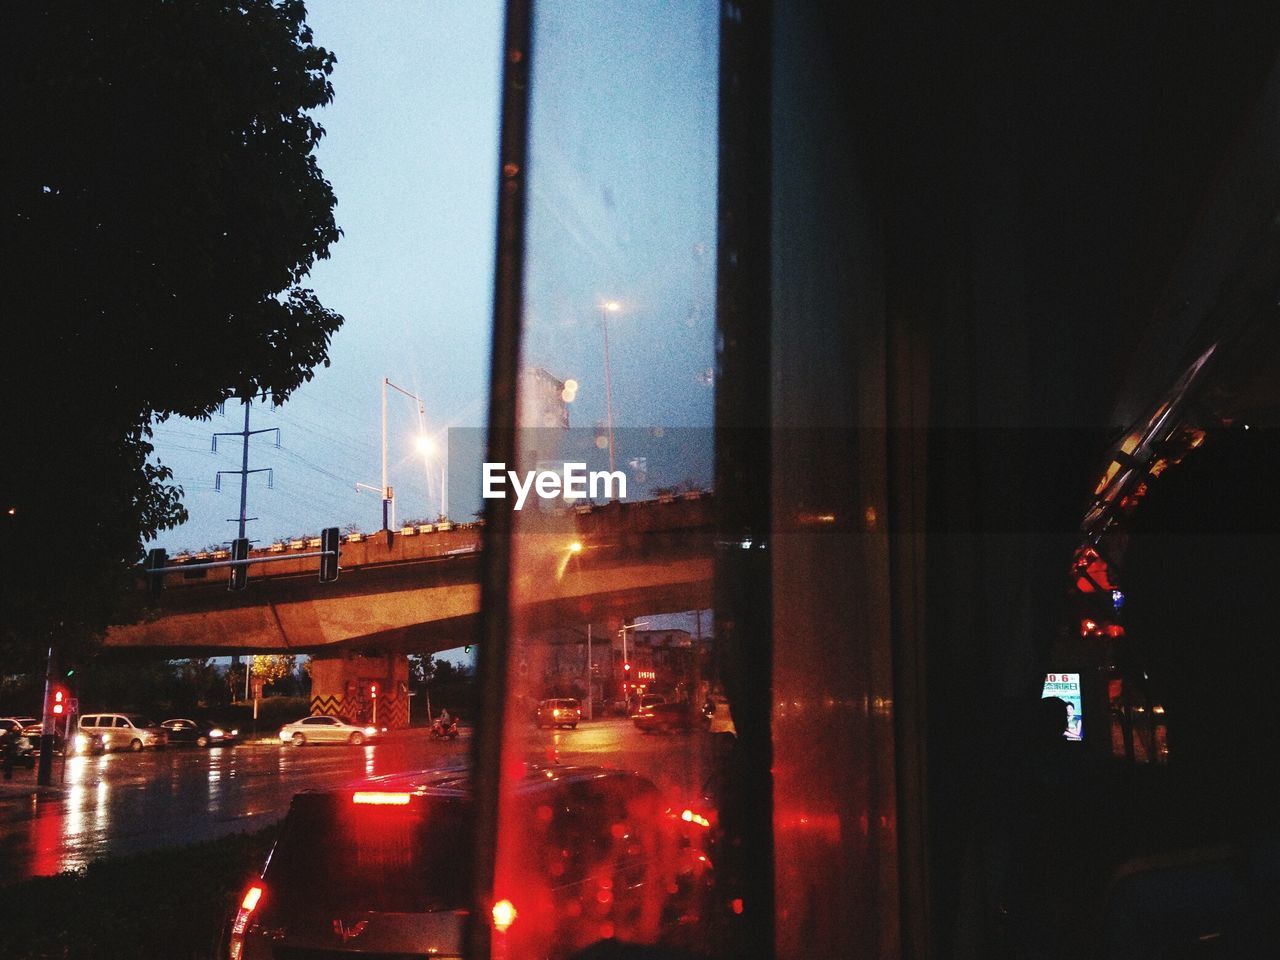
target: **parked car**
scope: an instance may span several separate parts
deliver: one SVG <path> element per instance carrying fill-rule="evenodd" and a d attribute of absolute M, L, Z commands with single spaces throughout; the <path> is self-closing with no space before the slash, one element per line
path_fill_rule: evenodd
<path fill-rule="evenodd" d="M 664 702 L 643 709 L 632 718 L 636 727 L 643 732 L 684 732 L 692 730 L 694 723 L 693 711 L 687 703 L 668 703 Z"/>
<path fill-rule="evenodd" d="M 472 785 L 465 767 L 391 775 L 295 796 L 262 875 L 243 893 L 229 930 L 229 956 L 244 960 L 296 957 L 462 957 L 471 886 L 473 820 Z M 515 788 L 512 834 L 526 847 L 493 910 L 495 956 L 566 957 L 604 938 L 661 945 L 675 952 L 696 948 L 712 924 L 712 868 L 707 852 L 708 818 L 668 807 L 651 781 L 637 774 L 598 767 L 529 766 Z"/>
<path fill-rule="evenodd" d="M 168 731 L 154 721 L 139 714 L 108 713 L 81 715 L 79 722 L 79 733 L 85 736 L 85 747 L 92 748 L 94 736 L 101 738 L 101 748 L 107 751 L 125 749 L 139 751 L 145 748 L 163 748 L 168 743 Z"/>
<path fill-rule="evenodd" d="M 43 725 L 41 721 L 36 720 L 26 724 L 22 729 L 21 733 L 30 743 L 33 756 L 39 756 L 42 748 L 43 738 Z M 53 753 L 57 755 L 63 753 L 65 746 L 65 737 L 57 724 L 55 728 L 53 739 Z"/>
<path fill-rule="evenodd" d="M 360 745 L 379 736 L 381 732 L 378 727 L 356 725 L 331 716 L 310 716 L 283 726 L 279 732 L 280 741 L 300 747 L 308 743 L 348 743 L 354 745 Z"/>
<path fill-rule="evenodd" d="M 567 698 L 556 698 L 541 701 L 538 707 L 535 719 L 539 728 L 546 726 L 575 728 L 582 717 L 580 703 L 577 699 Z"/>
<path fill-rule="evenodd" d="M 239 730 L 206 719 L 200 720 L 185 718 L 177 718 L 164 721 L 160 724 L 168 731 L 169 744 L 192 744 L 201 748 L 233 745 L 239 741 Z"/>
<path fill-rule="evenodd" d="M 12 732 L 18 734 L 15 761 L 20 764 L 30 767 L 34 766 L 35 747 L 29 736 L 25 732 L 27 725 L 24 721 L 28 721 L 32 718 L 0 718 L 0 733 Z"/>

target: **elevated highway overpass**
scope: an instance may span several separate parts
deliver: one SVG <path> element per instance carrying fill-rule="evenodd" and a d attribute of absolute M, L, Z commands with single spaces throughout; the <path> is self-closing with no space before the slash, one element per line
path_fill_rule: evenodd
<path fill-rule="evenodd" d="M 251 558 L 268 561 L 251 566 L 248 587 L 239 591 L 228 591 L 226 569 L 206 567 L 221 558 L 210 555 L 174 558 L 183 569 L 166 575 L 160 596 L 135 623 L 113 627 L 105 639 L 106 648 L 154 651 L 170 657 L 266 653 L 304 653 L 312 656 L 313 711 L 363 719 L 368 705 L 362 702 L 369 683 L 381 682 L 385 715 L 394 718 L 408 711 L 392 702 L 407 693 L 407 655 L 434 653 L 473 642 L 480 605 L 480 575 L 484 530 L 480 523 L 427 532 L 385 533 L 347 538 L 341 547 L 339 580 L 320 584 L 316 557 L 291 556 L 316 549 L 305 539 L 252 551 Z M 696 494 L 541 513 L 516 540 L 520 630 L 529 633 L 556 626 L 619 621 L 628 617 L 711 606 L 713 505 L 709 494 Z"/>

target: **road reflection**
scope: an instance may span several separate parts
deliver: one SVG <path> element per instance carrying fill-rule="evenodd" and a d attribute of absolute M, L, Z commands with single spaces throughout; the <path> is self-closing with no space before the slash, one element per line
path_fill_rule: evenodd
<path fill-rule="evenodd" d="M 305 789 L 330 787 L 357 779 L 456 762 L 467 755 L 471 740 L 436 741 L 419 730 L 396 733 L 377 745 L 291 747 L 271 743 L 212 749 L 178 748 L 142 753 L 117 753 L 55 761 L 53 788 L 36 788 L 34 771 L 17 770 L 0 794 L 0 886 L 29 877 L 81 869 L 94 859 L 198 842 L 267 825 L 282 816 L 294 794 Z M 625 718 L 584 724 L 575 730 L 521 732 L 523 760 L 615 766 L 643 772 L 666 790 L 686 794 L 700 782 L 701 735 L 643 736 Z"/>

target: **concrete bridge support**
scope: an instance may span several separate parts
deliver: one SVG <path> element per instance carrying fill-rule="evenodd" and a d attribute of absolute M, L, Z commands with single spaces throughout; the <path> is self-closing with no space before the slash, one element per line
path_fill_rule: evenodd
<path fill-rule="evenodd" d="M 376 699 L 376 726 L 394 729 L 407 726 L 410 718 L 408 657 L 402 653 L 343 650 L 314 656 L 311 662 L 312 693 L 310 707 L 310 713 L 335 716 L 357 724 L 374 724 Z M 376 684 L 376 698 L 372 694 Z"/>

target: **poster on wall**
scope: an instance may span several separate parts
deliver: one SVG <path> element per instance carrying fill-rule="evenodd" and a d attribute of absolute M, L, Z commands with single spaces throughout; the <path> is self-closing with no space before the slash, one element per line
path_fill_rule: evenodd
<path fill-rule="evenodd" d="M 1067 703 L 1067 720 L 1063 734 L 1066 739 L 1076 741 L 1083 740 L 1082 723 L 1082 709 L 1080 679 L 1080 673 L 1049 673 L 1046 677 L 1042 692 L 1042 698 L 1056 697 Z"/>

